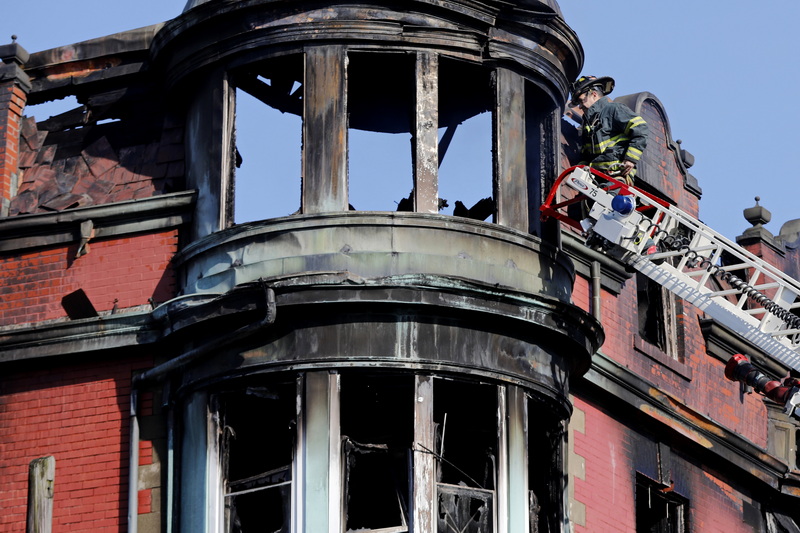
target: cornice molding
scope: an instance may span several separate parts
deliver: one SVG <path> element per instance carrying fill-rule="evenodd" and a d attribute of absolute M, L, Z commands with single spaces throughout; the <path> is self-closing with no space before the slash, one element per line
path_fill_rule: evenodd
<path fill-rule="evenodd" d="M 159 196 L 104 205 L 77 208 L 51 213 L 31 214 L 0 218 L 0 253 L 9 253 L 37 247 L 68 244 L 81 241 L 80 227 L 83 222 L 91 221 L 94 229 L 93 239 L 104 238 L 177 227 L 186 223 L 191 219 L 191 211 L 196 199 L 196 191 L 184 191 Z"/>
<path fill-rule="evenodd" d="M 580 397 L 582 391 L 594 391 L 612 401 L 620 402 L 630 408 L 630 413 L 646 417 L 652 423 L 651 430 L 666 437 L 681 440 L 692 446 L 698 446 L 735 471 L 739 475 L 782 492 L 784 484 L 794 485 L 795 481 L 786 464 L 736 433 L 691 408 L 682 401 L 648 382 L 598 351 L 593 357 L 591 369 L 583 378 L 573 383 L 574 393 Z"/>

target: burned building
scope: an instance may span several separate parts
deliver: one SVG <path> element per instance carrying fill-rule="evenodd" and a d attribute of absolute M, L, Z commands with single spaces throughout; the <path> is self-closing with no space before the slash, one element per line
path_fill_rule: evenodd
<path fill-rule="evenodd" d="M 366 3 L 196 0 L 164 23 L 31 54 L 17 41 L 0 47 L 0 259 L 3 273 L 0 297 L 0 531 L 46 531 L 318 532 L 325 531 L 435 532 L 688 531 L 725 514 L 719 530 L 745 531 L 757 524 L 787 524 L 796 489 L 795 424 L 721 378 L 724 361 L 738 341 L 673 298 L 631 276 L 621 264 L 584 246 L 581 237 L 539 217 L 539 206 L 557 174 L 569 164 L 572 126 L 563 119 L 569 85 L 580 72 L 584 52 L 555 1 Z M 654 128 L 640 177 L 651 190 L 696 213 L 700 187 L 687 170 L 691 157 L 672 140 L 664 108 L 652 94 L 626 97 Z M 299 177 L 283 173 L 271 160 L 257 171 L 258 193 L 246 189 L 241 172 L 245 99 L 295 120 Z M 489 116 L 490 171 L 478 177 L 488 193 L 477 201 L 443 195 L 440 165 L 460 126 L 477 116 Z M 396 135 L 407 149 L 402 179 L 378 169 L 368 181 L 404 193 L 377 210 L 354 201 L 359 183 L 350 179 L 351 139 L 359 132 Z M 292 189 L 279 214 L 238 222 L 235 212 L 237 194 L 276 195 Z M 79 107 L 46 120 L 27 113 L 36 104 L 76 96 Z M 796 262 L 795 250 L 778 236 L 770 243 L 780 261 Z M 775 375 L 785 370 L 764 355 L 762 366 Z M 266 120 L 263 131 L 279 130 L 281 122 Z"/>

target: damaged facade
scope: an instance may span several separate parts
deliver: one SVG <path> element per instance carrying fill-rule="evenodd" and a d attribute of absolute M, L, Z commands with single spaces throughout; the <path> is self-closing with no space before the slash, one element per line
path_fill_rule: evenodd
<path fill-rule="evenodd" d="M 563 118 L 568 88 L 582 68 L 583 50 L 554 1 L 365 4 L 210 0 L 190 2 L 182 14 L 163 24 L 30 54 L 17 42 L 0 46 L 0 366 L 0 531 L 43 531 L 374 532 L 797 531 L 791 513 L 799 492 L 794 422 L 721 376 L 728 355 L 741 350 L 774 377 L 787 370 L 605 256 L 583 246 L 581 237 L 539 219 L 541 199 L 574 152 L 573 126 Z M 301 182 L 285 215 L 234 225 L 238 151 L 237 100 L 244 95 L 301 121 Z M 404 135 L 412 161 L 400 190 L 413 192 L 385 211 L 365 211 L 352 204 L 348 165 L 350 130 Z M 446 216 L 439 192 L 439 164 L 459 125 L 481 113 L 490 113 L 492 171 L 483 178 L 492 197 Z M 696 215 L 701 188 L 687 170 L 692 157 L 672 140 L 664 108 L 653 94 L 622 97 L 651 124 L 652 138 L 639 172 L 645 187 Z M 774 238 L 757 221 L 741 242 L 798 274 L 796 223 Z M 78 109 L 41 120 L 25 112 L 31 105 L 75 95 Z M 265 196 L 289 178 L 265 176 Z"/>

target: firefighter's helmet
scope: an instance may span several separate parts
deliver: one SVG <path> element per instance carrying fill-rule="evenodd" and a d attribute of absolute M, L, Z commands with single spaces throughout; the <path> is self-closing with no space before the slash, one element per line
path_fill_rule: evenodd
<path fill-rule="evenodd" d="M 574 82 L 572 89 L 572 98 L 570 103 L 574 106 L 578 105 L 577 97 L 591 88 L 596 86 L 606 95 L 613 91 L 615 84 L 614 78 L 609 77 L 582 76 Z"/>

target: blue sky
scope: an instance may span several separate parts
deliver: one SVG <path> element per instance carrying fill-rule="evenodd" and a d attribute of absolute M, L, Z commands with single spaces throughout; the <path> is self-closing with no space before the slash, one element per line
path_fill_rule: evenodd
<path fill-rule="evenodd" d="M 796 70 L 796 24 L 800 19 L 800 3 L 795 0 L 768 0 L 757 5 L 745 1 L 701 2 L 694 0 L 562 0 L 560 4 L 566 21 L 577 33 L 585 49 L 585 74 L 610 75 L 616 79 L 616 96 L 649 90 L 665 105 L 673 133 L 696 158 L 696 164 L 690 171 L 702 186 L 701 219 L 731 239 L 749 226 L 742 216 L 742 209 L 752 206 L 757 195 L 774 216 L 766 227 L 776 235 L 784 222 L 800 217 L 797 199 L 800 185 L 792 170 L 798 107 L 790 101 L 800 75 Z M 8 43 L 12 34 L 19 35 L 18 43 L 33 52 L 164 21 L 178 15 L 184 7 L 184 0 L 28 0 L 4 6 L 0 29 L 0 43 Z M 463 198 L 467 204 L 487 194 L 464 182 L 454 183 L 444 197 Z M 389 194 L 399 200 L 408 187 L 400 186 Z M 467 142 L 463 150 L 484 153 L 484 146 L 475 149 Z M 405 148 L 408 139 L 388 139 Z M 459 158 L 453 151 L 445 159 L 446 164 Z M 370 192 L 358 200 L 369 206 Z M 460 135 L 468 136 L 466 124 Z M 294 199 L 284 200 L 293 206 Z"/>

